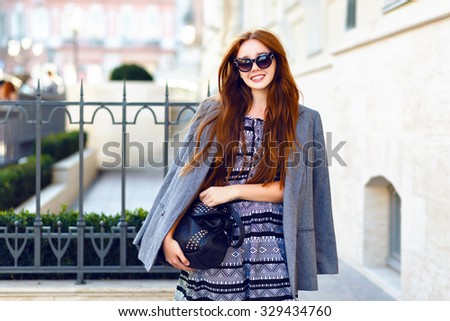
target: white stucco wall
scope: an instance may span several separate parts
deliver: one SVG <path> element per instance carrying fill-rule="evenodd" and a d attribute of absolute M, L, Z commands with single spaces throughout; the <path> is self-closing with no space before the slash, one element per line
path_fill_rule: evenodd
<path fill-rule="evenodd" d="M 356 46 L 342 47 L 330 52 L 329 65 L 324 64 L 324 69 L 299 75 L 298 79 L 305 96 L 305 103 L 321 111 L 326 131 L 333 132 L 333 145 L 342 140 L 347 141 L 340 154 L 348 166 L 342 167 L 335 163 L 331 168 L 333 199 L 340 257 L 377 280 L 376 274 L 364 262 L 365 252 L 365 227 L 376 222 L 364 222 L 365 187 L 371 178 L 382 175 L 394 186 L 402 200 L 402 233 L 401 280 L 399 288 L 380 277 L 378 282 L 399 291 L 399 299 L 418 300 L 450 300 L 450 274 L 447 268 L 450 263 L 450 218 L 449 214 L 450 202 L 448 197 L 450 190 L 450 142 L 448 138 L 450 127 L 450 66 L 447 62 L 450 55 L 450 45 L 448 41 L 450 26 L 450 17 L 411 27 L 403 32 Z M 385 242 L 385 238 L 373 241 Z"/>

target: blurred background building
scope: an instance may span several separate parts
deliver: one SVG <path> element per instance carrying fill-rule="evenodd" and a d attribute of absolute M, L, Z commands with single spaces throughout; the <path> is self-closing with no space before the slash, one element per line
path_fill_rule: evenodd
<path fill-rule="evenodd" d="M 68 86 L 75 84 L 82 78 L 86 84 L 96 84 L 107 81 L 112 69 L 124 63 L 138 63 L 157 76 L 165 81 L 176 67 L 178 59 L 185 58 L 180 53 L 183 49 L 191 55 L 192 47 L 201 40 L 201 2 L 197 0 L 155 0 L 151 1 L 131 0 L 126 2 L 101 0 L 96 1 L 24 0 L 7 1 L 1 0 L 0 5 L 0 67 L 4 72 L 18 75 L 29 74 L 35 79 L 45 79 L 48 69 L 60 75 Z M 178 73 L 187 77 L 196 75 L 191 69 L 189 73 Z M 196 62 L 192 61 L 191 66 L 195 67 Z"/>
<path fill-rule="evenodd" d="M 45 66 L 57 71 L 69 87 L 82 78 L 91 86 L 86 89 L 92 100 L 119 98 L 120 86 L 106 83 L 111 70 L 123 62 L 139 62 L 154 74 L 157 81 L 168 81 L 173 87 L 184 88 L 174 96 L 196 99 L 204 98 L 209 80 L 213 92 L 217 85 L 217 72 L 222 56 L 233 37 L 242 31 L 259 27 L 267 28 L 277 33 L 285 46 L 294 75 L 303 94 L 303 103 L 319 111 L 327 134 L 335 221 L 340 258 L 361 272 L 395 298 L 409 300 L 450 300 L 450 214 L 450 142 L 448 138 L 450 129 L 450 63 L 450 4 L 448 0 L 250 0 L 97 1 L 53 1 L 38 0 L 0 1 L 0 70 L 17 75 L 28 72 L 32 75 L 42 75 Z M 162 100 L 162 88 L 150 89 L 142 84 L 130 89 L 133 100 Z M 115 134 L 102 124 L 97 134 L 108 140 Z M 148 139 L 148 128 L 144 127 L 134 140 Z"/>
<path fill-rule="evenodd" d="M 100 1 L 20 0 L 6 1 L 0 0 L 0 78 L 15 77 L 20 99 L 32 99 L 39 78 L 44 94 L 57 93 L 64 96 L 53 97 L 75 101 L 79 100 L 80 80 L 84 85 L 84 99 L 92 101 L 122 101 L 122 82 L 110 81 L 111 71 L 124 64 L 136 64 L 147 70 L 155 78 L 151 83 L 138 81 L 128 82 L 127 93 L 128 101 L 164 101 L 166 82 L 171 89 L 170 100 L 195 100 L 206 96 L 206 89 L 199 95 L 198 85 L 202 28 L 202 0 L 162 0 Z M 115 126 L 111 126 L 111 118 L 107 115 L 99 113 L 95 124 L 86 128 L 91 138 L 87 146 L 97 150 L 99 164 L 103 161 L 102 146 L 109 141 L 121 141 L 120 133 Z M 131 139 L 142 141 L 162 140 L 163 129 L 153 125 L 152 115 L 141 115 L 138 126 L 129 128 Z M 117 108 L 112 113 L 119 118 L 121 112 Z M 158 144 L 155 153 L 160 152 L 162 144 Z M 67 123 L 67 130 L 77 128 Z M 11 154 L 12 147 L 2 154 Z M 158 116 L 163 117 L 163 112 L 156 111 Z M 133 154 L 131 163 L 135 163 Z"/>

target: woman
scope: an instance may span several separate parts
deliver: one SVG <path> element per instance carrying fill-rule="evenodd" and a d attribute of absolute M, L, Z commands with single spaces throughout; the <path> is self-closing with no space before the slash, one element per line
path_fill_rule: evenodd
<path fill-rule="evenodd" d="M 219 95 L 202 103 L 190 127 L 186 145 L 179 153 L 177 162 L 171 167 L 156 198 L 155 203 L 134 242 L 140 247 L 139 256 L 149 270 L 153 264 L 157 253 L 161 248 L 167 262 L 181 271 L 175 295 L 175 300 L 291 300 L 296 298 L 298 290 L 316 290 L 318 273 L 337 273 L 337 260 L 326 159 L 321 121 L 317 112 L 298 104 L 299 93 L 289 67 L 284 49 L 276 36 L 265 29 L 244 33 L 234 40 L 224 57 L 219 69 Z M 222 264 L 217 269 L 193 270 L 173 236 L 176 227 L 185 210 L 194 200 L 211 207 L 232 201 L 245 226 L 245 241 L 239 249 L 230 248 Z"/>

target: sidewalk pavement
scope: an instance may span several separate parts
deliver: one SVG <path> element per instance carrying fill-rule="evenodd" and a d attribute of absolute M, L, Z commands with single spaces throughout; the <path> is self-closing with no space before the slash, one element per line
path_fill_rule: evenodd
<path fill-rule="evenodd" d="M 380 288 L 349 265 L 341 261 L 340 264 L 340 273 L 337 275 L 323 275 L 319 276 L 319 291 L 307 292 L 306 291 L 300 292 L 300 300 L 331 300 L 396 300 Z M 121 175 L 120 171 L 103 171 L 91 187 L 86 191 L 85 195 L 84 210 L 87 212 L 102 212 L 106 214 L 114 214 L 120 212 L 121 204 Z M 139 207 L 146 209 L 150 208 L 156 196 L 158 189 L 162 182 L 163 176 L 162 170 L 128 169 L 126 179 L 126 208 L 133 209 Z M 175 284 L 171 279 L 165 286 L 166 290 Z M 71 207 L 76 209 L 76 203 Z"/>
<path fill-rule="evenodd" d="M 60 300 L 83 301 L 172 301 L 177 280 L 87 280 L 85 285 L 76 285 L 74 280 L 9 280 L 0 282 L 0 301 L 10 300 L 19 301 L 36 301 L 43 300 L 47 301 Z M 299 295 L 299 301 L 387 301 L 396 300 L 346 264 L 341 261 L 340 268 L 340 274 L 319 276 L 319 291 L 301 291 Z"/>
<path fill-rule="evenodd" d="M 176 280 L 139 280 L 86 280 L 86 284 L 80 285 L 75 284 L 75 280 L 16 280 L 0 281 L 0 301 L 172 301 Z"/>
<path fill-rule="evenodd" d="M 85 190 L 84 201 L 84 212 L 88 213 L 92 212 L 99 213 L 103 213 L 113 215 L 121 212 L 121 170 L 109 170 L 107 171 L 101 171 L 92 185 Z M 148 211 L 152 205 L 163 180 L 163 169 L 127 169 L 125 183 L 125 208 L 130 209 L 142 208 Z M 78 200 L 70 208 L 76 210 L 78 209 Z"/>
<path fill-rule="evenodd" d="M 335 275 L 319 275 L 319 291 L 301 291 L 299 295 L 299 300 L 302 301 L 392 301 L 396 299 L 384 291 L 379 287 L 349 265 L 342 261 L 339 261 L 339 274 Z"/>

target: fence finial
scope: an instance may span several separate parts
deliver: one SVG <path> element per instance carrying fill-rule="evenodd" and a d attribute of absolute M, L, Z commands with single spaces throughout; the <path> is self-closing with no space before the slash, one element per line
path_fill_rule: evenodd
<path fill-rule="evenodd" d="M 83 79 L 81 79 L 80 86 L 80 97 L 83 97 L 84 96 L 84 92 Z"/>
<path fill-rule="evenodd" d="M 40 95 L 41 93 L 40 83 L 40 79 L 38 79 L 37 88 L 37 95 Z"/>
<path fill-rule="evenodd" d="M 210 92 L 210 79 L 208 79 L 207 93 L 207 97 L 210 97 L 211 93 Z"/>
<path fill-rule="evenodd" d="M 168 100 L 169 94 L 168 80 L 166 78 L 165 92 L 165 96 L 166 100 Z"/>
<path fill-rule="evenodd" d="M 123 97 L 125 100 L 126 94 L 126 80 L 124 77 L 123 82 Z"/>

